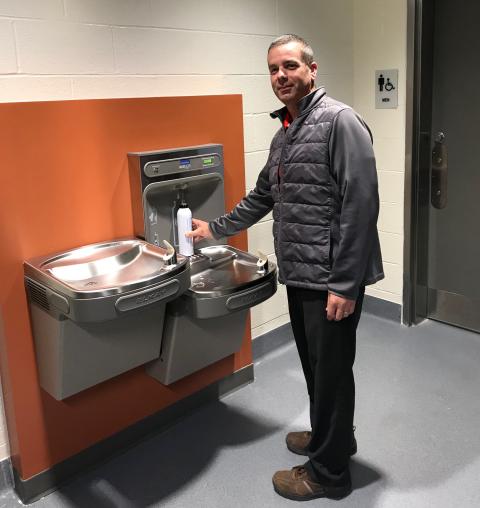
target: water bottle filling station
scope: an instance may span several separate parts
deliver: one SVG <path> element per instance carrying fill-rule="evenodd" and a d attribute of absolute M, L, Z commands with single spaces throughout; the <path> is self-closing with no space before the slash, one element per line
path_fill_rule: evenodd
<path fill-rule="evenodd" d="M 276 290 L 276 265 L 268 262 L 265 256 L 258 257 L 225 244 L 225 239 L 205 240 L 196 245 L 193 255 L 188 254 L 190 246 L 184 242 L 185 222 L 193 216 L 205 220 L 212 220 L 225 214 L 223 146 L 212 144 L 151 152 L 129 153 L 129 160 L 132 206 L 136 235 L 154 244 L 165 238 L 189 256 L 191 281 L 190 288 L 181 296 L 167 305 L 160 357 L 147 366 L 147 372 L 164 384 L 169 384 L 239 350 L 244 336 L 248 310 L 273 295 Z"/>

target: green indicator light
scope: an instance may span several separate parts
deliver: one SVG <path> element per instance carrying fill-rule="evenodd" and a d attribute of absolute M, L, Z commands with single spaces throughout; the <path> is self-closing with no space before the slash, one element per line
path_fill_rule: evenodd
<path fill-rule="evenodd" d="M 204 165 L 212 165 L 214 163 L 214 159 L 211 157 L 209 158 L 203 158 L 202 161 Z"/>

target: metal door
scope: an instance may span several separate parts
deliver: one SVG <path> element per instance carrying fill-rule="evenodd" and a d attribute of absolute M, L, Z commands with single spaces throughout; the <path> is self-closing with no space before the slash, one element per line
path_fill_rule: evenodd
<path fill-rule="evenodd" d="M 472 1 L 458 3 L 450 0 L 436 0 L 433 4 L 433 56 L 431 98 L 430 175 L 430 203 L 428 209 L 428 232 L 427 317 L 474 330 L 480 331 L 480 67 L 480 32 L 478 25 L 480 18 L 480 2 Z"/>

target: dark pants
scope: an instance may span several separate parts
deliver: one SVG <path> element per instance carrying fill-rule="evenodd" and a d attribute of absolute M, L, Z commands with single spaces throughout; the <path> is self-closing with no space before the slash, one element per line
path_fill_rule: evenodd
<path fill-rule="evenodd" d="M 354 313 L 340 321 L 328 321 L 326 313 L 328 292 L 287 287 L 289 310 L 292 327 L 307 385 L 310 402 L 310 413 L 312 436 L 308 452 L 309 460 L 305 466 L 321 483 L 340 484 L 349 481 L 349 462 L 352 439 L 355 398 L 355 388 L 353 370 L 356 347 L 356 330 L 360 317 L 364 293 L 362 287 L 356 302 Z"/>

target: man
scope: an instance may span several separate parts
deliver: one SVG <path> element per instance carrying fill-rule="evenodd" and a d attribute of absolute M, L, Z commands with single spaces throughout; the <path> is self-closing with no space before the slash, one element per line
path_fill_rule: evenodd
<path fill-rule="evenodd" d="M 291 323 L 309 393 L 311 431 L 289 433 L 286 439 L 288 448 L 298 454 L 308 456 L 307 462 L 288 471 L 279 471 L 273 475 L 274 490 L 284 497 L 301 500 L 323 497 L 342 498 L 351 492 L 349 458 L 356 450 L 353 426 L 355 389 L 352 369 L 355 355 L 356 330 L 360 316 L 365 286 L 384 278 L 376 223 L 379 204 L 375 163 L 370 131 L 361 118 L 349 107 L 327 96 L 324 89 L 314 87 L 317 68 L 311 47 L 297 35 L 284 35 L 273 41 L 268 50 L 268 63 L 273 91 L 285 107 L 271 114 L 283 123 L 272 140 L 268 161 L 258 177 L 256 187 L 229 213 L 209 223 L 194 219 L 194 230 L 186 235 L 198 239 L 232 235 L 252 225 L 273 209 L 273 230 L 280 282 L 286 283 Z"/>

